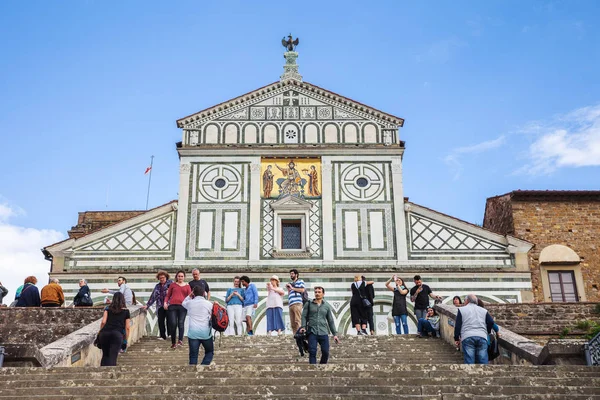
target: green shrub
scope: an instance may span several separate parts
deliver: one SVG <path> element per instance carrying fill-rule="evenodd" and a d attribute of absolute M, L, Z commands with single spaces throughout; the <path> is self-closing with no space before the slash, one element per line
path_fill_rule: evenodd
<path fill-rule="evenodd" d="M 580 330 L 588 330 L 592 324 L 592 322 L 588 320 L 584 320 L 582 321 L 578 321 L 576 324 L 576 328 Z"/>

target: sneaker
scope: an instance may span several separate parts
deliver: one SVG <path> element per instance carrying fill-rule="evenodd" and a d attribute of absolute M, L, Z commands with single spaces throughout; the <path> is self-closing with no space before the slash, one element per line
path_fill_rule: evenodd
<path fill-rule="evenodd" d="M 172 344 L 171 347 L 171 349 L 176 349 L 177 348 L 177 344 Z"/>
<path fill-rule="evenodd" d="M 358 330 L 357 335 L 364 335 L 366 334 L 362 332 L 364 331 L 359 331 Z"/>
<path fill-rule="evenodd" d="M 361 331 L 363 335 L 368 335 L 368 331 L 367 333 L 366 329 L 364 329 Z"/>
<path fill-rule="evenodd" d="M 160 336 L 156 338 L 159 340 L 165 340 L 168 338 L 164 337 L 160 337 Z"/>
<path fill-rule="evenodd" d="M 250 331 L 246 334 L 249 336 L 253 336 L 253 331 Z"/>
<path fill-rule="evenodd" d="M 119 353 L 121 354 L 125 353 L 125 350 L 121 349 L 119 349 Z"/>
<path fill-rule="evenodd" d="M 182 340 L 178 340 L 177 345 L 178 346 L 183 346 L 183 341 Z"/>

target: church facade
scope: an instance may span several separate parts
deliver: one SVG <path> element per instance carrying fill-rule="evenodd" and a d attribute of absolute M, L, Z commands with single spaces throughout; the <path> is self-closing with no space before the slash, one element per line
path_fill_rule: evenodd
<path fill-rule="evenodd" d="M 126 276 L 139 301 L 146 299 L 155 283 L 154 274 L 159 268 L 172 272 L 197 268 L 210 285 L 212 299 L 222 301 L 235 275 L 248 275 L 257 285 L 261 298 L 256 318 L 258 333 L 266 331 L 265 307 L 266 281 L 276 273 L 285 284 L 290 268 L 298 269 L 309 290 L 316 285 L 325 287 L 327 300 L 332 304 L 340 331 L 353 332 L 350 321 L 350 286 L 356 274 L 375 281 L 376 294 L 374 308 L 376 331 L 380 334 L 392 333 L 391 309 L 392 295 L 383 283 L 396 273 L 412 286 L 412 276 L 417 274 L 449 303 L 452 296 L 474 292 L 491 302 L 531 302 L 532 296 L 527 254 L 532 244 L 511 236 L 498 234 L 408 201 L 403 190 L 402 160 L 405 148 L 399 133 L 405 120 L 304 81 L 298 71 L 296 51 L 286 51 L 284 73 L 278 81 L 176 121 L 182 135 L 177 147 L 180 159 L 178 199 L 164 205 L 44 248 L 45 256 L 52 261 L 51 275 L 59 277 L 67 294 L 75 295 L 79 278 L 86 278 L 97 302 L 104 298 L 99 290 L 111 284 L 120 274 Z"/>

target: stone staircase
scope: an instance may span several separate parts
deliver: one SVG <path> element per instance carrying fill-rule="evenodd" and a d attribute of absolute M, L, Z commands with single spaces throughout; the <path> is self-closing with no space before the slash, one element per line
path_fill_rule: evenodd
<path fill-rule="evenodd" d="M 462 355 L 440 339 L 419 339 L 412 335 L 397 336 L 346 336 L 338 346 L 332 343 L 330 363 L 325 366 L 309 366 L 307 356 L 300 357 L 291 336 L 224 337 L 216 342 L 214 365 L 203 367 L 188 366 L 188 346 L 170 350 L 170 342 L 146 337 L 119 357 L 119 367 L 51 368 L 0 368 L 0 399 L 165 399 L 314 399 L 418 399 L 422 400 L 493 399 L 553 400 L 564 399 L 600 399 L 600 368 L 576 366 L 519 366 L 505 365 L 471 366 L 461 365 Z"/>

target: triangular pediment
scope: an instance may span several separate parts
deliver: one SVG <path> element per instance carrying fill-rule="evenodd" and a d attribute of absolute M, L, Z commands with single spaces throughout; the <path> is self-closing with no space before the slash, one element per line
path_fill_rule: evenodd
<path fill-rule="evenodd" d="M 177 203 L 172 202 L 148 211 L 135 217 L 130 218 L 83 236 L 77 239 L 71 239 L 45 248 L 53 254 L 64 252 L 80 254 L 90 253 L 99 254 L 132 254 L 137 253 L 166 254 L 170 255 L 174 250 L 175 227 Z"/>
<path fill-rule="evenodd" d="M 407 226 L 410 243 L 410 249 L 412 253 L 432 252 L 482 254 L 508 254 L 509 243 L 507 238 L 483 228 L 412 203 L 407 203 L 405 207 L 407 214 Z"/>
<path fill-rule="evenodd" d="M 295 196 L 287 195 L 271 203 L 270 206 L 273 210 L 308 210 L 312 207 L 312 203 L 308 201 Z"/>
<path fill-rule="evenodd" d="M 274 121 L 294 121 L 298 120 L 311 121 L 371 121 L 390 129 L 397 129 L 403 125 L 403 119 L 365 105 L 335 93 L 306 82 L 300 82 L 292 80 L 271 84 L 188 116 L 177 121 L 178 128 L 193 129 L 210 121 L 256 121 L 256 123 Z"/>

